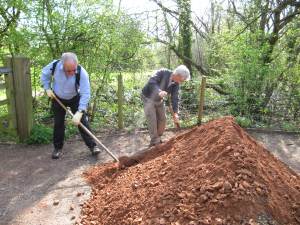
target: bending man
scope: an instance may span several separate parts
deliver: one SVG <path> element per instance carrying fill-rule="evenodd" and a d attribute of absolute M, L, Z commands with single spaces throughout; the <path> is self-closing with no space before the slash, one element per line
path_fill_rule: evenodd
<path fill-rule="evenodd" d="M 78 64 L 77 56 L 74 53 L 68 52 L 67 53 L 63 53 L 61 59 L 52 62 L 42 69 L 41 82 L 47 94 L 52 100 L 52 106 L 54 114 L 54 126 L 53 141 L 54 149 L 52 155 L 52 159 L 58 159 L 61 155 L 64 142 L 65 124 L 65 118 L 66 112 L 56 101 L 53 97 L 56 96 L 65 106 L 70 107 L 72 112 L 74 115 L 72 119 L 73 123 L 78 126 L 80 133 L 85 143 L 92 153 L 93 155 L 97 155 L 100 151 L 93 139 L 79 126 L 80 122 L 90 130 L 86 114 L 87 107 L 90 97 L 90 86 L 88 74 L 85 69 Z M 51 83 L 53 83 L 52 90 L 51 87 Z"/>
<path fill-rule="evenodd" d="M 163 99 L 169 94 L 171 95 L 171 101 L 173 112 L 173 119 L 175 123 L 179 124 L 178 108 L 179 94 L 179 85 L 183 82 L 190 79 L 190 73 L 187 67 L 183 65 L 179 65 L 173 72 L 167 69 L 160 69 L 152 76 L 144 87 L 142 91 L 142 98 L 144 105 L 144 112 L 147 120 L 150 137 L 150 147 L 158 144 L 162 142 L 161 137 L 162 136 L 166 126 L 166 119 L 164 103 Z"/>

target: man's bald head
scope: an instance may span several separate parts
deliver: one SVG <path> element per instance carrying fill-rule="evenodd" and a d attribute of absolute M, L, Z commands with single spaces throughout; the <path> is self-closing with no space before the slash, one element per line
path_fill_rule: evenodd
<path fill-rule="evenodd" d="M 71 52 L 65 52 L 67 53 L 63 53 L 61 59 L 63 65 L 64 71 L 66 75 L 71 76 L 75 74 L 77 68 L 78 62 L 77 55 Z"/>

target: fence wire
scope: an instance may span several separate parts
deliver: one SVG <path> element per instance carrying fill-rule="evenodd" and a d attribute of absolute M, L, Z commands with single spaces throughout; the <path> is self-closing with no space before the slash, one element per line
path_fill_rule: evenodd
<path fill-rule="evenodd" d="M 205 93 L 204 108 L 202 121 L 205 122 L 217 118 L 230 115 L 234 115 L 239 123 L 245 127 L 267 128 L 276 130 L 278 129 L 290 131 L 300 131 L 299 126 L 300 122 L 297 110 L 287 109 L 288 101 L 287 97 L 281 96 L 281 98 L 272 98 L 266 109 L 266 112 L 258 114 L 247 113 L 247 115 L 234 114 L 233 106 L 236 104 L 226 96 L 221 96 L 213 90 L 209 88 L 206 88 Z M 200 80 L 195 79 L 192 85 L 188 84 L 182 85 L 180 95 L 179 113 L 182 127 L 189 127 L 198 124 L 199 94 Z M 124 124 L 127 129 L 142 128 L 146 128 L 146 122 L 143 110 L 143 105 L 140 96 L 141 90 L 144 84 L 139 81 L 137 81 L 136 85 L 132 88 L 125 87 Z M 96 117 L 105 125 L 115 127 L 117 126 L 117 102 L 116 95 L 111 92 L 111 98 L 104 93 L 100 96 L 96 97 L 99 102 L 98 114 Z M 165 102 L 167 114 L 168 127 L 172 127 L 174 126 L 171 115 L 168 108 L 168 102 Z M 144 78 L 144 82 L 148 81 Z"/>
<path fill-rule="evenodd" d="M 226 96 L 222 96 L 210 88 L 205 88 L 204 108 L 202 122 L 206 122 L 213 119 L 230 115 L 234 115 L 239 123 L 245 127 L 261 127 L 275 130 L 300 131 L 300 121 L 299 116 L 300 106 L 296 104 L 291 105 L 291 97 L 287 95 L 283 92 L 279 92 L 273 95 L 264 113 L 254 114 L 247 113 L 247 115 L 233 114 L 234 99 L 230 99 Z M 117 75 L 113 73 L 108 77 L 107 82 L 101 82 L 103 74 L 99 73 L 90 74 L 90 78 L 92 90 L 92 95 L 89 106 L 89 110 L 92 127 L 96 130 L 101 128 L 114 129 L 118 129 L 118 118 Z M 162 63 L 154 64 L 150 66 L 155 69 L 147 71 L 142 70 L 135 72 L 127 71 L 122 71 L 124 83 L 124 103 L 123 107 L 124 121 L 124 126 L 126 130 L 145 129 L 147 125 L 144 113 L 142 101 L 140 97 L 142 88 L 156 69 L 162 68 Z M 181 86 L 179 108 L 181 127 L 189 127 L 197 125 L 198 121 L 199 99 L 200 99 L 199 90 L 201 82 L 200 77 L 194 76 L 193 80 L 185 83 Z M 32 63 L 31 71 L 34 108 L 34 122 L 38 124 L 44 124 L 49 125 L 53 124 L 51 105 L 47 97 L 43 94 L 43 90 L 40 85 L 40 77 L 41 65 Z M 174 127 L 171 114 L 168 107 L 169 102 L 165 102 L 167 114 L 167 127 L 170 128 Z M 0 108 L 0 115 L 7 114 L 7 108 L 4 106 Z M 96 95 L 98 88 L 100 91 Z M 96 103 L 94 111 L 92 109 Z"/>

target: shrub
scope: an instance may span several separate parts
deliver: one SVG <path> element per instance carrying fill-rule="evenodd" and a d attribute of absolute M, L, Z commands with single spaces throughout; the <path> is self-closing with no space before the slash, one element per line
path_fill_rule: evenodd
<path fill-rule="evenodd" d="M 252 123 L 252 121 L 248 118 L 239 116 L 235 118 L 236 122 L 242 127 L 247 128 L 245 127 L 250 127 Z"/>
<path fill-rule="evenodd" d="M 51 143 L 52 139 L 52 137 L 53 129 L 49 127 L 39 124 L 35 124 L 32 129 L 30 136 L 25 142 L 28 144 L 47 144 Z"/>
<path fill-rule="evenodd" d="M 297 123 L 289 122 L 283 122 L 282 127 L 283 130 L 286 131 L 291 132 L 296 131 L 296 132 L 300 130 L 299 125 L 295 124 Z"/>

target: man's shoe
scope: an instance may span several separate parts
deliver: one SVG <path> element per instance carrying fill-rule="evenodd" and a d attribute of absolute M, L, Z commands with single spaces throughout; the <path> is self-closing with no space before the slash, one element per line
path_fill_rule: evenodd
<path fill-rule="evenodd" d="M 52 159 L 58 159 L 62 154 L 62 149 L 54 149 L 52 153 Z"/>
<path fill-rule="evenodd" d="M 90 149 L 92 153 L 92 155 L 97 155 L 102 151 L 97 147 L 99 146 L 95 146 L 91 148 Z"/>

